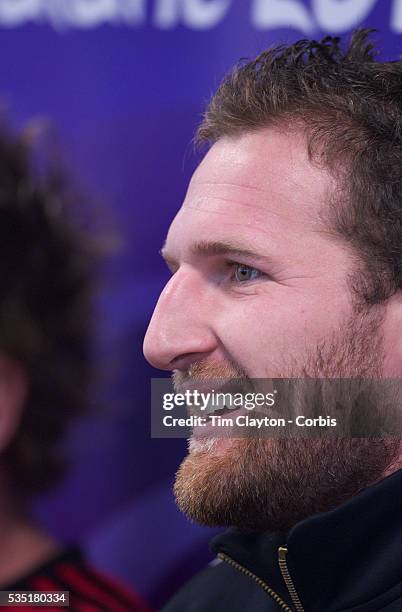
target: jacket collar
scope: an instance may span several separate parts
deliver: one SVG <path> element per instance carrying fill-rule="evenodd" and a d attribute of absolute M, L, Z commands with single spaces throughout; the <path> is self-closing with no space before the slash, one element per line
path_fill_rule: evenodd
<path fill-rule="evenodd" d="M 368 602 L 401 582 L 402 550 L 402 468 L 396 472 L 376 483 L 332 511 L 315 515 L 298 523 L 287 534 L 248 532 L 232 529 L 217 537 L 210 543 L 214 553 L 223 552 L 266 582 L 285 600 L 289 602 L 289 595 L 280 572 L 278 562 L 278 546 L 288 546 L 287 563 L 290 574 L 305 610 L 317 611 L 342 609 Z"/>

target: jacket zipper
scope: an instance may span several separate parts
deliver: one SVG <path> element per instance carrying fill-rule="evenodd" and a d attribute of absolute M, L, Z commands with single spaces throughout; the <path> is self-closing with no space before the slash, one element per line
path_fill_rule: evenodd
<path fill-rule="evenodd" d="M 251 578 L 266 592 L 268 593 L 281 608 L 287 612 L 294 612 L 282 598 L 268 585 L 261 579 L 252 572 L 241 565 L 235 561 L 230 557 L 224 553 L 218 553 L 218 558 L 219 558 L 235 568 L 242 573 Z M 299 610 L 303 610 L 303 608 L 299 608 Z"/>
<path fill-rule="evenodd" d="M 288 548 L 286 546 L 282 546 L 278 548 L 278 557 L 279 567 L 283 578 L 287 588 L 296 612 L 305 612 L 301 602 L 288 569 L 286 560 L 286 556 L 288 552 Z"/>

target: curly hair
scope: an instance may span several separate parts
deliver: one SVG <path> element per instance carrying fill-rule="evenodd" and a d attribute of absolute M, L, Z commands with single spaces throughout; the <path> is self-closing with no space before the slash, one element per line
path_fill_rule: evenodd
<path fill-rule="evenodd" d="M 289 130 L 302 129 L 306 134 L 310 160 L 327 167 L 337 179 L 338 189 L 321 213 L 331 230 L 350 244 L 360 256 L 360 268 L 350 280 L 352 289 L 363 305 L 371 305 L 383 302 L 402 287 L 402 61 L 377 62 L 373 43 L 368 39 L 372 30 L 362 29 L 355 32 L 348 47 L 343 51 L 339 37 L 325 37 L 321 41 L 301 40 L 289 46 L 276 46 L 265 51 L 252 61 L 240 62 L 224 80 L 210 102 L 197 133 L 197 142 L 214 142 L 223 136 L 233 136 L 271 126 Z"/>
<path fill-rule="evenodd" d="M 3 126 L 0 130 L 0 351 L 17 361 L 23 368 L 29 380 L 29 392 L 18 431 L 1 458 L 11 485 L 25 496 L 49 487 L 60 478 L 65 463 L 58 445 L 71 418 L 83 412 L 88 404 L 88 393 L 91 369 L 90 343 L 91 333 L 92 286 L 96 259 L 93 245 L 84 232 L 73 221 L 75 200 L 60 172 L 49 170 L 41 175 L 34 167 L 34 153 L 24 134 L 14 135 Z"/>

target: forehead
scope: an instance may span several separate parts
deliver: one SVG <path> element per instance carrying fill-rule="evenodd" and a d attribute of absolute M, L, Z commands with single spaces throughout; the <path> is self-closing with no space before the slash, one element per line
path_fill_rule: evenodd
<path fill-rule="evenodd" d="M 167 246 L 178 247 L 178 241 L 195 237 L 199 240 L 214 240 L 243 237 L 254 241 L 265 240 L 268 235 L 277 242 L 296 238 L 307 231 L 314 233 L 323 229 L 323 224 L 320 220 L 320 212 L 334 187 L 333 181 L 325 169 L 313 165 L 308 157 L 306 140 L 302 134 L 281 132 L 273 129 L 264 129 L 252 134 L 246 134 L 240 137 L 222 139 L 213 145 L 193 175 L 182 207 L 172 224 L 168 235 Z"/>

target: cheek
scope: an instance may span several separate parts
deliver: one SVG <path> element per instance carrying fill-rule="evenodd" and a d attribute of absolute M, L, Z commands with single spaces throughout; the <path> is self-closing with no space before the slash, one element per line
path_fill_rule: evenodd
<path fill-rule="evenodd" d="M 217 333 L 228 355 L 246 371 L 248 375 L 255 378 L 274 376 L 275 372 L 290 360 L 303 358 L 310 349 L 314 349 L 320 341 L 341 328 L 341 322 L 347 311 L 346 304 L 339 303 L 336 307 L 330 307 L 317 298 L 303 299 L 299 292 L 293 292 L 280 288 L 277 293 L 273 291 L 268 295 L 249 296 L 234 300 L 223 309 L 216 326 Z"/>

